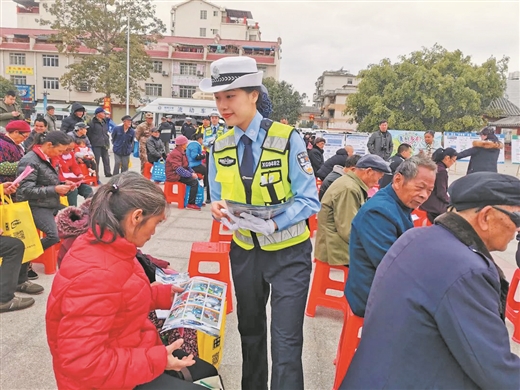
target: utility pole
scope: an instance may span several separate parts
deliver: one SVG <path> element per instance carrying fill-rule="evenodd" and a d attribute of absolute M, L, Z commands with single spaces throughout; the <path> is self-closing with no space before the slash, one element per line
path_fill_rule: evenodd
<path fill-rule="evenodd" d="M 129 115 L 129 111 L 130 89 L 130 17 L 128 14 L 127 19 L 127 42 L 126 73 L 126 115 Z"/>
<path fill-rule="evenodd" d="M 43 93 L 43 106 L 44 114 L 46 113 L 47 105 L 48 105 L 47 100 L 47 96 L 50 94 L 45 90 Z"/>

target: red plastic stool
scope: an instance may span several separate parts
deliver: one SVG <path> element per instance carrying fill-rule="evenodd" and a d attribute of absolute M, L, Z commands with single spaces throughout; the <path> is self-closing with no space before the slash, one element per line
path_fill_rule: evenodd
<path fill-rule="evenodd" d="M 153 164 L 148 162 L 146 162 L 144 166 L 143 175 L 146 178 L 150 180 L 151 180 L 151 175 L 152 177 L 151 171 L 153 167 Z"/>
<path fill-rule="evenodd" d="M 56 273 L 57 267 L 57 256 L 60 248 L 61 242 L 60 242 L 46 249 L 42 255 L 35 259 L 31 260 L 31 262 L 35 263 L 44 264 L 44 270 L 45 274 L 52 274 Z M 40 237 L 44 237 L 46 234 L 38 230 Z"/>
<path fill-rule="evenodd" d="M 515 295 L 518 289 L 519 284 L 520 280 L 520 269 L 516 269 L 515 273 L 513 275 L 509 289 L 506 304 L 506 317 L 513 323 L 514 327 L 514 332 L 512 338 L 514 342 L 520 343 L 520 301 L 515 300 Z"/>
<path fill-rule="evenodd" d="M 232 295 L 232 286 L 230 274 L 230 265 L 229 256 L 230 244 L 221 242 L 194 242 L 192 246 L 188 267 L 188 272 L 190 277 L 199 276 L 204 276 L 227 283 L 227 291 L 226 295 L 227 305 L 227 312 L 229 315 L 233 310 Z M 216 273 L 200 272 L 199 267 L 201 262 L 214 262 L 219 264 L 219 271 Z"/>
<path fill-rule="evenodd" d="M 333 390 L 338 390 L 348 370 L 350 364 L 361 339 L 361 333 L 364 321 L 364 318 L 356 316 L 348 305 L 347 314 L 340 337 L 336 358 L 334 362 L 336 366 L 336 370 L 333 388 Z"/>
<path fill-rule="evenodd" d="M 414 227 L 423 227 L 432 225 L 429 220 L 427 216 L 427 212 L 420 209 L 416 209 L 412 212 L 412 216 L 414 216 L 418 218 L 414 220 Z"/>
<path fill-rule="evenodd" d="M 83 183 L 93 186 L 97 186 L 98 181 L 98 177 L 96 176 L 90 176 L 90 174 L 86 165 L 86 164 L 83 163 L 79 164 L 79 165 L 81 172 L 84 176 Z"/>
<path fill-rule="evenodd" d="M 213 219 L 212 226 L 210 240 L 210 242 L 226 242 L 228 243 L 232 241 L 233 234 L 227 233 L 222 233 L 221 230 L 221 226 L 223 231 L 230 231 L 226 227 L 219 222 Z"/>
<path fill-rule="evenodd" d="M 344 266 L 333 266 L 319 260 L 315 260 L 315 269 L 305 314 L 310 317 L 315 317 L 316 307 L 319 306 L 340 310 L 344 313 L 347 313 L 348 307 L 348 303 L 344 295 L 343 295 L 346 281 L 348 277 L 348 268 Z M 330 270 L 332 269 L 341 270 L 344 274 L 344 282 L 335 281 L 330 278 Z M 334 296 L 326 294 L 327 290 L 336 290 L 341 292 L 342 296 Z"/>
<path fill-rule="evenodd" d="M 166 181 L 164 184 L 164 192 L 166 199 L 167 203 L 177 203 L 179 209 L 185 209 L 184 202 L 185 204 L 186 185 L 180 182 L 170 182 Z M 175 188 L 175 193 L 174 191 Z"/>
<path fill-rule="evenodd" d="M 318 227 L 317 214 L 315 214 L 309 217 L 309 226 L 310 236 L 311 238 L 314 237 L 317 231 Z"/>

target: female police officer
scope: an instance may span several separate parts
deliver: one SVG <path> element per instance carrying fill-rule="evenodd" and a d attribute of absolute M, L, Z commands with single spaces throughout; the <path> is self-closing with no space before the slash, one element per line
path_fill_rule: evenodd
<path fill-rule="evenodd" d="M 255 59 L 243 56 L 219 59 L 210 65 L 211 78 L 202 80 L 199 87 L 204 92 L 214 93 L 218 110 L 228 125 L 235 127 L 217 138 L 213 147 L 209 174 L 213 216 L 234 230 L 230 253 L 231 266 L 238 306 L 237 312 L 241 337 L 243 362 L 242 389 L 268 389 L 266 304 L 271 290 L 272 320 L 271 324 L 272 352 L 272 366 L 271 389 L 303 389 L 303 372 L 301 359 L 303 339 L 303 318 L 311 270 L 311 244 L 305 220 L 320 209 L 313 172 L 304 143 L 294 128 L 266 119 L 271 110 L 269 98 L 262 84 L 262 72 L 257 70 Z M 266 220 L 243 214 L 241 218 L 233 217 L 231 222 L 227 220 L 225 199 L 256 205 L 279 204 L 290 200 L 294 202 L 281 214 Z"/>

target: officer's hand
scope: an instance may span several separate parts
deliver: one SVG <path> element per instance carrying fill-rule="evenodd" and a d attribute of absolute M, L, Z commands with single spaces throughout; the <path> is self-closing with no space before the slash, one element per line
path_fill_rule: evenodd
<path fill-rule="evenodd" d="M 211 203 L 211 209 L 212 215 L 216 220 L 220 221 L 226 215 L 221 210 L 226 208 L 226 202 L 222 200 L 220 201 L 215 201 Z"/>
<path fill-rule="evenodd" d="M 250 230 L 251 231 L 265 235 L 269 235 L 275 232 L 276 228 L 276 225 L 272 219 L 265 220 L 246 213 L 240 213 L 240 219 L 228 213 L 228 215 L 232 221 L 236 223 L 240 229 Z"/>
<path fill-rule="evenodd" d="M 226 227 L 229 231 L 235 231 L 239 229 L 238 223 L 236 223 L 237 218 L 233 216 L 229 213 L 227 209 L 221 209 L 222 213 L 227 216 L 220 219 L 220 223 Z"/>

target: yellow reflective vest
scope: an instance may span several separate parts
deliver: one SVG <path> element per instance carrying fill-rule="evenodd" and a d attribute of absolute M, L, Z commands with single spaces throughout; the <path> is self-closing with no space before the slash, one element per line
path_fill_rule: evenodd
<path fill-rule="evenodd" d="M 289 176 L 289 139 L 294 128 L 290 126 L 264 119 L 261 126 L 267 131 L 259 161 L 254 174 L 251 189 L 251 201 L 247 203 L 245 187 L 240 174 L 234 128 L 221 136 L 214 142 L 213 155 L 217 173 L 215 180 L 221 184 L 221 199 L 256 205 L 269 205 L 283 203 L 293 197 Z M 310 236 L 305 221 L 301 221 L 286 229 L 276 232 L 269 236 L 265 236 L 259 233 L 255 233 L 259 244 L 262 249 L 268 251 L 274 251 L 292 246 L 304 241 Z M 254 245 L 251 231 L 240 229 L 234 232 L 234 240 L 238 245 L 247 250 L 253 249 Z"/>

